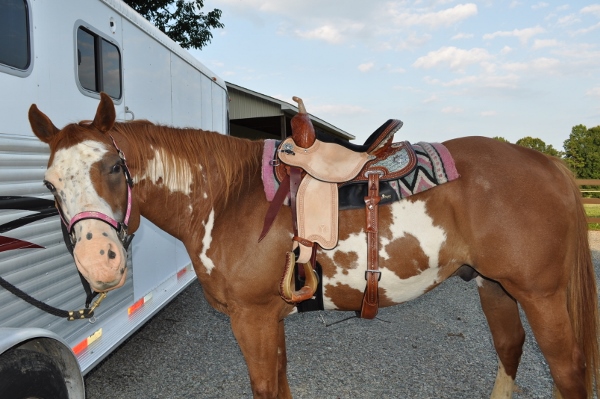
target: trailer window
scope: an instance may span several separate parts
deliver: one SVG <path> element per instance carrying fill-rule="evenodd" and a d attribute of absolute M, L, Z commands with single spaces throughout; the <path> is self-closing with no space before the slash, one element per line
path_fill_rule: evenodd
<path fill-rule="evenodd" d="M 90 91 L 97 92 L 103 91 L 115 99 L 121 98 L 121 59 L 118 47 L 107 40 L 87 29 L 79 27 L 77 31 L 77 67 L 79 83 L 84 88 Z"/>
<path fill-rule="evenodd" d="M 15 68 L 22 70 L 27 70 L 31 62 L 30 47 L 28 8 L 25 0 L 4 0 L 0 2 L 0 63 Z"/>

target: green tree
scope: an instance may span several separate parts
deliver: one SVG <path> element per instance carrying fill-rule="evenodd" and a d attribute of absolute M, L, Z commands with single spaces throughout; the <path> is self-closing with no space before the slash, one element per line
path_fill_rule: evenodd
<path fill-rule="evenodd" d="M 508 143 L 510 143 L 510 141 L 509 141 L 503 137 L 497 136 L 496 136 L 492 138 L 501 142 Z"/>
<path fill-rule="evenodd" d="M 179 43 L 182 47 L 187 49 L 192 48 L 200 49 L 210 42 L 212 38 L 212 34 L 209 29 L 223 28 L 225 26 L 219 20 L 222 14 L 221 10 L 215 9 L 205 14 L 201 10 L 204 6 L 204 0 L 124 0 L 127 4 L 166 34 L 173 40 Z"/>
<path fill-rule="evenodd" d="M 551 156 L 560 157 L 563 155 L 560 151 L 556 150 L 552 145 L 548 145 L 542 140 L 538 138 L 534 138 L 529 136 L 517 140 L 516 144 L 528 148 L 530 148 Z"/>
<path fill-rule="evenodd" d="M 593 128 L 587 129 L 585 125 L 578 125 L 573 127 L 570 136 L 563 144 L 565 152 L 564 159 L 571 168 L 577 177 L 583 179 L 596 179 L 600 178 L 600 125 Z"/>

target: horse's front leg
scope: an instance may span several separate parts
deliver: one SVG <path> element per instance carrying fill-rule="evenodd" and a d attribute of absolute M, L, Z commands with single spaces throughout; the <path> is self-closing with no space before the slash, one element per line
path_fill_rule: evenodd
<path fill-rule="evenodd" d="M 246 309 L 231 315 L 231 326 L 247 364 L 254 398 L 267 398 L 292 399 L 286 375 L 287 363 L 285 340 L 284 321 L 279 319 L 279 313 L 261 308 L 254 309 Z"/>

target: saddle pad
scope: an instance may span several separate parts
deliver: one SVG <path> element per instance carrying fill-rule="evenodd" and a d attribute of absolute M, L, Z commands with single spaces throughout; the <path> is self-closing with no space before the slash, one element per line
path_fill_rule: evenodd
<path fill-rule="evenodd" d="M 457 170 L 453 159 L 450 153 L 444 145 L 439 143 L 430 143 L 421 142 L 412 145 L 417 157 L 417 165 L 411 172 L 397 180 L 397 188 L 400 200 L 402 199 L 456 179 L 460 176 Z M 395 181 L 391 181 L 393 187 L 394 185 Z"/>
<path fill-rule="evenodd" d="M 460 176 L 456 169 L 453 158 L 445 146 L 439 143 L 429 143 L 422 142 L 411 145 L 415 152 L 417 160 L 415 168 L 403 177 L 387 182 L 396 194 L 395 198 L 402 199 L 432 188 L 436 186 L 456 179 Z M 281 141 L 275 140 L 265 140 L 263 155 L 262 179 L 267 200 L 271 202 L 279 185 L 271 162 L 276 158 L 276 149 Z M 361 190 L 344 190 L 352 186 L 347 186 L 340 189 L 340 202 L 344 201 L 343 192 L 348 191 L 357 192 Z M 361 198 L 357 198 L 359 204 L 364 208 L 364 201 L 361 193 Z"/>

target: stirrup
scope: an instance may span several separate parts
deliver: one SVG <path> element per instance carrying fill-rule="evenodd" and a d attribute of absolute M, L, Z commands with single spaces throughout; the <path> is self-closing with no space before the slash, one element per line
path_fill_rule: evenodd
<path fill-rule="evenodd" d="M 296 263 L 296 258 L 294 252 L 286 252 L 286 261 L 283 275 L 280 282 L 280 295 L 286 302 L 295 304 L 312 298 L 316 291 L 319 283 L 318 277 L 311 265 L 310 261 L 302 264 L 305 274 L 305 285 L 299 290 L 295 290 L 294 270 Z"/>

